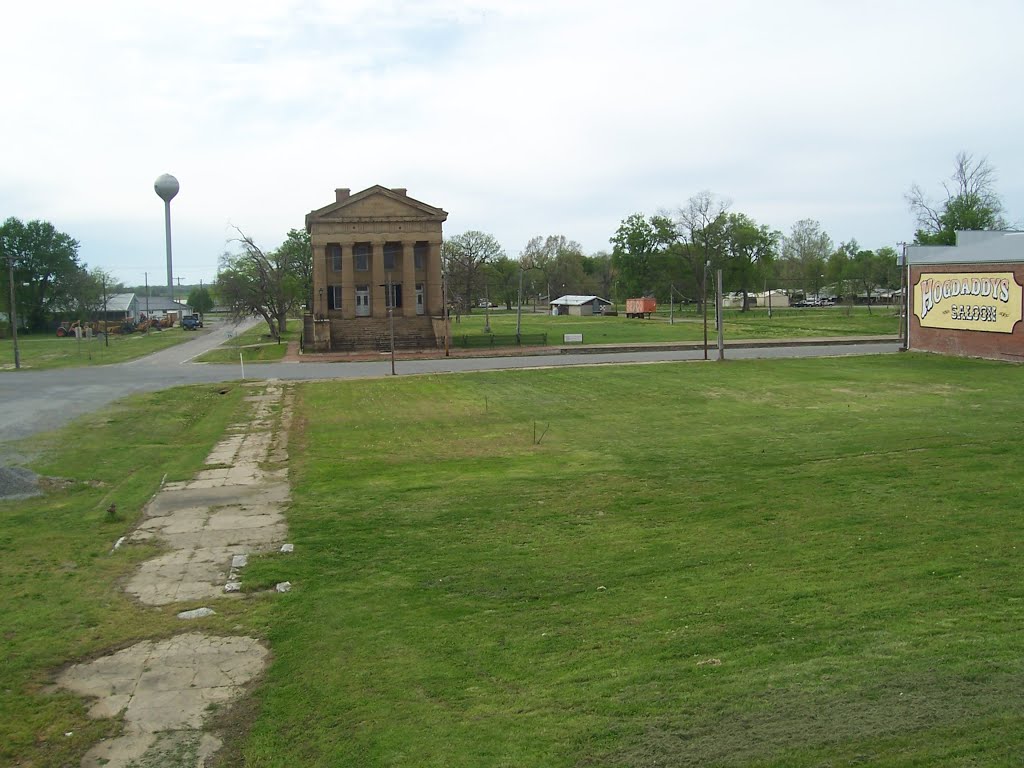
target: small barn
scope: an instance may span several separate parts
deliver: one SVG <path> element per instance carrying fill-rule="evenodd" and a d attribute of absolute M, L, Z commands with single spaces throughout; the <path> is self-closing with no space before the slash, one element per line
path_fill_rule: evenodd
<path fill-rule="evenodd" d="M 110 321 L 138 321 L 138 303 L 137 296 L 133 293 L 121 293 L 108 296 L 105 303 L 100 306 L 98 313 L 102 319 Z"/>
<path fill-rule="evenodd" d="M 612 306 L 611 302 L 596 296 L 570 295 L 564 295 L 550 302 L 551 315 L 589 316 L 600 314 L 603 307 Z"/>

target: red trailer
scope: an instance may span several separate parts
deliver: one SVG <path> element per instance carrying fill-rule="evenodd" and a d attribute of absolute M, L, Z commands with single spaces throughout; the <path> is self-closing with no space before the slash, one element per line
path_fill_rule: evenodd
<path fill-rule="evenodd" d="M 656 299 L 652 297 L 644 297 L 642 298 L 628 298 L 626 301 L 626 311 L 625 313 L 627 318 L 644 318 L 649 319 L 651 314 L 655 312 L 657 304 Z"/>

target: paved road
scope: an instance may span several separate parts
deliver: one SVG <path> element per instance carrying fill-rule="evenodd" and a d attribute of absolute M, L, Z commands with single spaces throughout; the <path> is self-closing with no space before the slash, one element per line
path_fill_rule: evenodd
<path fill-rule="evenodd" d="M 5 443 L 59 427 L 71 420 L 131 393 L 157 390 L 189 384 L 221 382 L 241 378 L 240 366 L 193 363 L 192 359 L 245 328 L 224 323 L 180 345 L 131 362 L 85 368 L 0 373 L 0 455 Z M 557 354 L 522 357 L 447 358 L 397 362 L 396 373 L 402 375 L 548 367 L 702 360 L 703 350 L 650 350 L 620 353 Z M 379 361 L 338 363 L 272 363 L 250 364 L 245 367 L 246 379 L 296 380 L 375 378 L 390 375 L 390 361 L 385 357 Z M 898 351 L 898 343 L 869 343 L 853 345 L 789 346 L 726 350 L 727 359 L 814 357 L 890 353 Z"/>

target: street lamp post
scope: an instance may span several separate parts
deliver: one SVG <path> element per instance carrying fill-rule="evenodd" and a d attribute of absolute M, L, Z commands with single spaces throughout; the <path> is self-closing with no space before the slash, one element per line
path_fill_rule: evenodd
<path fill-rule="evenodd" d="M 20 357 L 17 334 L 17 325 L 14 274 L 14 260 L 12 255 L 8 254 L 10 301 L 8 318 L 12 333 L 15 368 L 20 370 Z"/>
<path fill-rule="evenodd" d="M 175 177 L 169 174 L 162 174 L 154 184 L 154 189 L 157 195 L 164 201 L 165 209 L 165 229 L 166 251 L 167 283 L 170 294 L 173 300 L 173 281 L 171 235 L 170 212 L 170 202 L 179 192 L 179 182 Z"/>

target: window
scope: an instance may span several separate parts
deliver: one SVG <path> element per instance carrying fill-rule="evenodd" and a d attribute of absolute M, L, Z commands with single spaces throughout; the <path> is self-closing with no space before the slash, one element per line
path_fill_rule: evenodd
<path fill-rule="evenodd" d="M 329 310 L 340 310 L 342 307 L 342 293 L 340 285 L 329 285 L 327 296 Z"/>
<path fill-rule="evenodd" d="M 370 244 L 363 243 L 355 246 L 354 251 L 355 271 L 369 271 Z"/>
<path fill-rule="evenodd" d="M 426 243 L 417 243 L 414 247 L 414 268 L 417 270 L 421 270 L 425 269 L 428 247 Z"/>
<path fill-rule="evenodd" d="M 400 251 L 401 246 L 398 244 L 389 243 L 384 245 L 383 260 L 383 266 L 385 270 L 394 270 L 396 267 L 396 256 Z"/>
<path fill-rule="evenodd" d="M 342 257 L 341 246 L 337 244 L 332 244 L 327 247 L 328 258 L 329 258 L 331 265 L 332 272 L 340 272 L 342 269 Z"/>

